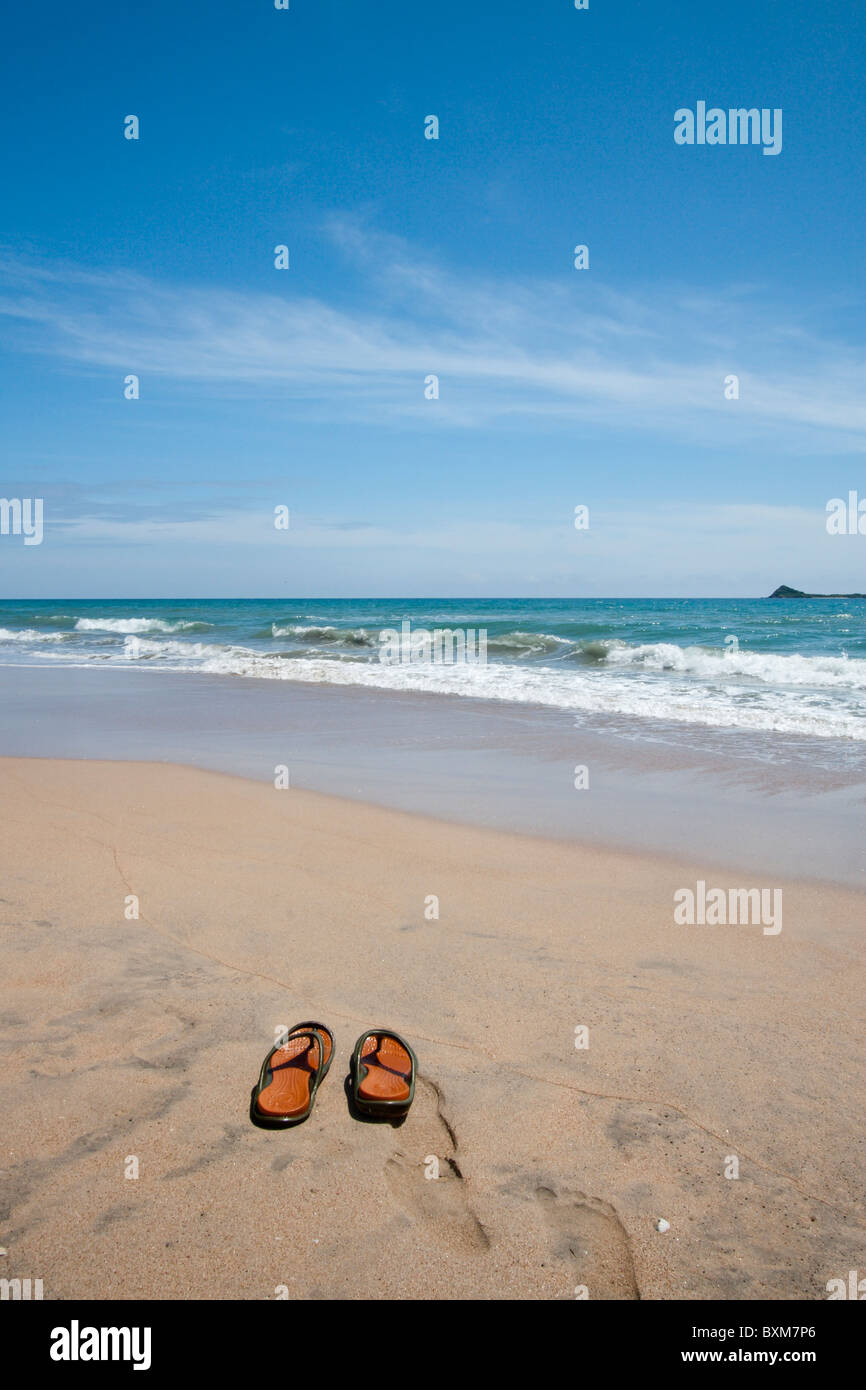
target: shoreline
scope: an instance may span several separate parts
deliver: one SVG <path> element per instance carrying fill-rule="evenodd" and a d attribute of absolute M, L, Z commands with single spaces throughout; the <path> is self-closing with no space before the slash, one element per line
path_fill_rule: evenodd
<path fill-rule="evenodd" d="M 689 854 L 677 855 L 674 850 L 654 851 L 614 842 L 604 843 L 567 836 L 558 836 L 508 827 L 484 825 L 477 821 L 447 816 L 437 816 L 423 810 L 405 808 L 294 784 L 286 790 L 334 807 L 358 806 L 361 816 L 366 812 L 394 813 L 417 825 L 420 831 L 428 823 L 453 831 L 487 832 L 500 839 L 551 847 L 569 846 L 577 852 L 605 854 L 640 865 L 665 865 L 671 870 L 688 866 L 698 875 L 705 874 L 728 879 L 742 867 Z M 201 773 L 230 782 L 261 787 L 263 782 L 242 773 L 173 760 L 72 757 L 63 759 L 39 755 L 17 757 L 0 753 L 0 769 L 4 764 L 27 763 L 99 765 L 112 769 L 125 769 L 132 766 L 155 772 L 168 768 L 193 774 Z M 823 887 L 866 898 L 866 883 L 841 883 L 821 874 L 784 874 L 787 883 L 813 889 Z"/>
<path fill-rule="evenodd" d="M 158 671 L 58 670 L 0 666 L 0 755 L 170 762 L 272 782 L 278 766 L 288 767 L 292 786 L 459 823 L 617 849 L 676 855 L 763 873 L 802 877 L 805 868 L 822 881 L 866 888 L 866 855 L 859 829 L 866 793 L 866 752 L 848 750 L 827 760 L 826 740 L 759 739 L 730 731 L 635 728 L 615 719 L 576 720 L 562 712 L 524 705 L 343 687 Z"/>
<path fill-rule="evenodd" d="M 10 1122 L 2 1233 L 4 1277 L 43 1277 L 47 1297 L 269 1298 L 283 1284 L 294 1298 L 569 1298 L 584 1284 L 593 1298 L 823 1298 L 826 1281 L 861 1263 L 866 1220 L 858 1178 L 864 1079 L 857 1059 L 837 1040 L 856 1036 L 863 983 L 862 894 L 786 879 L 784 930 L 768 937 L 759 926 L 677 927 L 672 893 L 695 880 L 696 864 L 516 836 L 173 764 L 0 759 L 0 785 L 14 811 L 3 827 L 2 1104 Z M 246 1114 L 250 1087 L 276 1027 L 312 1016 L 335 1020 L 337 1063 L 307 1124 L 285 1134 L 255 1130 Z M 353 1122 L 341 1084 L 356 1033 L 379 1022 L 395 1027 L 417 1046 L 421 1077 L 415 1104 L 403 1128 Z M 425 1179 L 428 1156 L 440 1159 L 440 1179 Z M 123 1176 L 130 1155 L 141 1163 L 136 1181 Z M 130 893 L 139 900 L 139 919 L 124 917 Z M 738 1182 L 724 1176 L 732 1154 L 740 1165 Z M 425 915 L 431 893 L 440 915 Z M 590 1046 L 574 1046 L 584 1026 Z"/>

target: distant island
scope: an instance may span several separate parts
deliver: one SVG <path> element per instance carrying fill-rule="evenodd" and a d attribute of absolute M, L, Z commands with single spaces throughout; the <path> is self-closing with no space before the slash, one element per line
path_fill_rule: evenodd
<path fill-rule="evenodd" d="M 781 584 L 768 598 L 781 598 L 785 599 L 798 598 L 810 599 L 815 598 L 852 599 L 861 599 L 866 598 L 866 594 L 857 593 L 839 594 L 817 594 L 809 593 Z"/>

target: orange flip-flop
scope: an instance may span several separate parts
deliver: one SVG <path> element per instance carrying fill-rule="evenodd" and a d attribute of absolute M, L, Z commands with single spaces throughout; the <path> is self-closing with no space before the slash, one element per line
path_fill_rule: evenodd
<path fill-rule="evenodd" d="M 364 1032 L 356 1043 L 352 1059 L 353 1099 L 359 1111 L 384 1118 L 397 1118 L 407 1112 L 413 1100 L 417 1067 L 417 1059 L 410 1045 L 391 1029 L 375 1028 Z"/>
<path fill-rule="evenodd" d="M 334 1039 L 330 1029 L 318 1022 L 305 1022 L 292 1028 L 286 1037 L 269 1052 L 262 1065 L 259 1080 L 251 1095 L 250 1118 L 258 1126 L 279 1128 L 301 1123 L 311 1113 L 318 1087 L 329 1069 L 333 1055 Z"/>

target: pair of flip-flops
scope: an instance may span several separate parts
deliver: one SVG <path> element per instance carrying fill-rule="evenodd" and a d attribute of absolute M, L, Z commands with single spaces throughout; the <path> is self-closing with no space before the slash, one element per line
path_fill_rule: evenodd
<path fill-rule="evenodd" d="M 258 1083 L 253 1089 L 250 1108 L 251 1119 L 259 1126 L 279 1128 L 297 1124 L 307 1119 L 312 1110 L 318 1088 L 330 1068 L 334 1050 L 334 1035 L 326 1025 L 318 1022 L 307 1022 L 294 1025 L 270 1051 L 263 1062 Z M 414 1096 L 417 1059 L 410 1045 L 391 1029 L 375 1028 L 364 1032 L 356 1043 L 351 1060 L 351 1078 L 354 1103 L 360 1113 L 381 1118 L 398 1119 L 408 1111 Z"/>

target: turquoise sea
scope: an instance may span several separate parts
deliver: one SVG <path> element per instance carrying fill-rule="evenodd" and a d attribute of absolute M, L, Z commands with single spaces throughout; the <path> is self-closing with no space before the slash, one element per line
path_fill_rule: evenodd
<path fill-rule="evenodd" d="M 473 599 L 49 600 L 0 603 L 0 664 L 62 665 L 214 673 L 242 680 L 251 677 L 453 695 L 676 723 L 858 740 L 866 739 L 866 600 L 830 598 L 809 600 L 743 599 Z M 447 629 L 467 632 L 471 651 L 484 633 L 485 662 L 413 660 L 393 664 L 382 660 L 382 634 L 407 622 L 412 633 Z"/>

